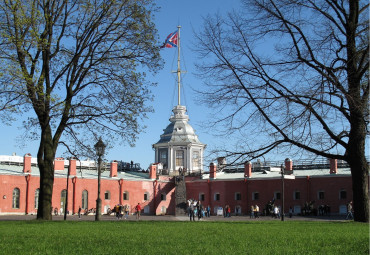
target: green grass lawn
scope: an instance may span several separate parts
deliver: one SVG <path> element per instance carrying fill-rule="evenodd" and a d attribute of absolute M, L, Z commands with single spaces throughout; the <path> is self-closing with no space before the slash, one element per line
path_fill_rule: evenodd
<path fill-rule="evenodd" d="M 98 222 L 54 221 L 50 222 L 36 221 L 2 221 L 0 225 L 0 254 L 177 254 L 226 254 L 297 254 L 369 254 L 369 224 L 365 224 L 350 222 L 305 222 L 293 221 L 289 222 L 273 221 L 249 222 L 204 222 L 128 221 L 104 221 Z"/>

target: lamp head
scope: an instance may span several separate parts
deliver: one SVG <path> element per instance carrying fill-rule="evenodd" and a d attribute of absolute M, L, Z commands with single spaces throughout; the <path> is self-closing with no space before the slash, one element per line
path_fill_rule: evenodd
<path fill-rule="evenodd" d="M 103 142 L 101 138 L 101 136 L 98 141 L 94 146 L 97 156 L 99 157 L 103 156 L 105 152 L 105 148 L 106 146 Z"/>

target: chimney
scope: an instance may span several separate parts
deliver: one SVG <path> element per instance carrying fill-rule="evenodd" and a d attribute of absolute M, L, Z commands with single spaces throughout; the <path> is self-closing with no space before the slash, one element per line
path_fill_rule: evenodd
<path fill-rule="evenodd" d="M 153 164 L 151 164 L 149 168 L 149 178 L 152 179 L 156 179 L 156 173 L 157 165 Z"/>
<path fill-rule="evenodd" d="M 330 159 L 330 174 L 337 174 L 337 159 Z"/>
<path fill-rule="evenodd" d="M 285 174 L 293 174 L 293 162 L 290 158 L 286 158 L 285 161 Z"/>
<path fill-rule="evenodd" d="M 69 175 L 76 176 L 76 158 L 73 158 L 73 157 L 69 159 Z"/>
<path fill-rule="evenodd" d="M 110 165 L 110 177 L 117 177 L 117 168 L 118 164 L 116 160 L 113 160 Z"/>
<path fill-rule="evenodd" d="M 30 153 L 28 153 L 24 155 L 23 169 L 23 173 L 31 173 L 31 160 L 32 158 Z"/>
<path fill-rule="evenodd" d="M 250 177 L 252 176 L 252 163 L 248 161 L 246 163 L 245 161 L 244 168 L 244 176 L 249 178 Z"/>
<path fill-rule="evenodd" d="M 224 157 L 218 157 L 217 160 L 217 164 L 219 168 L 219 171 L 222 171 L 226 165 L 226 158 Z"/>
<path fill-rule="evenodd" d="M 60 157 L 56 158 L 55 157 L 54 164 L 54 170 L 64 170 L 64 158 Z"/>
<path fill-rule="evenodd" d="M 216 177 L 216 172 L 217 166 L 213 163 L 211 163 L 209 167 L 210 169 L 210 178 L 215 179 Z"/>

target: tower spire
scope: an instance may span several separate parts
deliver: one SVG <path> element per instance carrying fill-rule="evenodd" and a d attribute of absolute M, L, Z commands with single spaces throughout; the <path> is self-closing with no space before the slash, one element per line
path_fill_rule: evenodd
<path fill-rule="evenodd" d="M 176 71 L 172 71 L 173 73 L 177 73 L 177 78 L 178 96 L 178 105 L 181 105 L 181 74 L 186 72 L 184 71 L 182 71 L 181 68 L 180 58 L 181 54 L 180 35 L 180 31 L 181 27 L 180 25 L 176 27 L 178 28 L 177 35 L 177 44 L 178 52 L 177 65 L 177 69 Z"/>
<path fill-rule="evenodd" d="M 181 46 L 180 41 L 181 43 L 180 37 L 180 33 L 181 25 L 177 26 L 178 30 L 178 52 L 177 69 L 178 91 L 178 105 L 181 105 L 180 92 L 181 80 L 181 76 L 180 59 L 180 48 Z"/>

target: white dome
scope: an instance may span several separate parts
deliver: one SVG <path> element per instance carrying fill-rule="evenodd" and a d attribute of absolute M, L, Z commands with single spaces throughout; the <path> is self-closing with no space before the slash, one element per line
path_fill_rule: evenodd
<path fill-rule="evenodd" d="M 169 119 L 171 123 L 164 129 L 164 133 L 160 136 L 160 140 L 156 144 L 166 143 L 187 144 L 191 143 L 194 144 L 201 144 L 192 126 L 188 123 L 189 119 L 188 115 L 186 115 L 186 106 L 177 105 L 172 110 L 173 114 Z"/>

